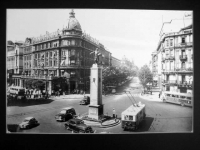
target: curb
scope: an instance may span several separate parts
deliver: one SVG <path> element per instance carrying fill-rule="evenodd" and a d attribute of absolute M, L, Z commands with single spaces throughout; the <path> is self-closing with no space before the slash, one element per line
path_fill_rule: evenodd
<path fill-rule="evenodd" d="M 85 119 L 84 122 L 85 124 L 90 126 L 102 128 L 107 128 L 115 126 L 121 123 L 121 122 L 118 118 L 117 121 L 111 124 L 104 125 L 102 124 L 101 126 L 101 123 L 97 123 L 95 122 L 94 124 L 92 121 L 88 121 L 88 122 L 92 122 L 91 124 L 86 122 L 85 123 Z"/>

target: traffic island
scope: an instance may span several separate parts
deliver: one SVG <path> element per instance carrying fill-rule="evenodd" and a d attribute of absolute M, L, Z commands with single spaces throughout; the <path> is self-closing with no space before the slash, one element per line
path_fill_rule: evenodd
<path fill-rule="evenodd" d="M 102 128 L 107 128 L 115 126 L 121 123 L 120 119 L 111 117 L 112 116 L 100 116 L 102 117 L 98 120 L 97 120 L 93 118 L 88 117 L 88 115 L 84 115 L 86 116 L 82 116 L 78 118 L 84 120 L 84 123 L 89 126 L 97 127 Z"/>

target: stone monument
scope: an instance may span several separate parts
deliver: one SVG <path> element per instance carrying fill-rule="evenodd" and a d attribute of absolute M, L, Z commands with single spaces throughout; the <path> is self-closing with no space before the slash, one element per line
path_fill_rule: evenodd
<path fill-rule="evenodd" d="M 91 69 L 90 80 L 90 103 L 89 108 L 88 117 L 91 118 L 98 120 L 99 120 L 101 115 L 103 115 L 103 111 L 102 96 L 102 67 L 100 66 L 98 66 L 98 57 L 100 54 L 100 53 L 97 48 L 93 53 L 95 53 L 95 57 L 94 59 L 95 63 L 93 65 Z"/>

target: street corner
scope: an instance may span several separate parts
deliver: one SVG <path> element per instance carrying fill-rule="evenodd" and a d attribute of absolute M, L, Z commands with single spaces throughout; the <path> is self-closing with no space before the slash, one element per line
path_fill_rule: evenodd
<path fill-rule="evenodd" d="M 146 100 L 151 101 L 163 102 L 162 101 L 161 99 L 160 99 L 158 94 L 153 94 L 151 95 L 147 94 L 141 95 L 140 93 L 139 97 Z"/>

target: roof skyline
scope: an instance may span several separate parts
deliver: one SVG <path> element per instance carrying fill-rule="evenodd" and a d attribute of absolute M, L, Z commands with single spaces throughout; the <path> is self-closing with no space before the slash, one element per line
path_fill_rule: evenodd
<path fill-rule="evenodd" d="M 183 17 L 186 13 L 190 13 L 193 11 L 181 11 L 149 10 L 133 10 L 101 9 L 75 9 L 73 13 L 76 13 L 75 17 L 79 22 L 83 32 L 87 31 L 87 33 L 96 39 L 106 47 L 108 51 L 110 51 L 114 57 L 121 60 L 124 55 L 131 60 L 133 59 L 135 64 L 139 67 L 149 62 L 151 54 L 151 52 L 156 50 L 159 39 L 159 34 L 162 26 L 162 22 L 168 22 L 173 19 L 182 19 L 181 23 L 181 27 L 184 27 Z M 37 37 L 46 33 L 47 30 L 50 33 L 57 31 L 57 29 L 61 30 L 66 27 L 70 16 L 71 9 L 7 9 L 7 39 L 13 41 L 17 40 L 17 41 L 21 40 L 25 41 L 26 37 Z M 185 23 L 190 19 L 184 18 Z M 67 14 L 69 15 L 62 15 Z"/>

